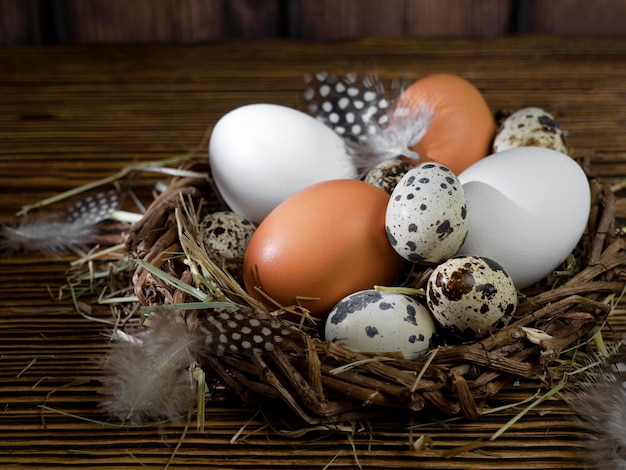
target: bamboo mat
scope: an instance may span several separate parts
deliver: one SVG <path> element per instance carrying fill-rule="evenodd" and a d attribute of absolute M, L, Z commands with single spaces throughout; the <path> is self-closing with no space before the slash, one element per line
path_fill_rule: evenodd
<path fill-rule="evenodd" d="M 371 39 L 354 42 L 309 44 L 286 42 L 234 43 L 183 47 L 150 45 L 106 47 L 6 48 L 0 50 L 0 223 L 8 223 L 22 206 L 112 174 L 133 163 L 171 157 L 196 148 L 217 118 L 236 106 L 254 102 L 270 102 L 302 108 L 303 74 L 317 70 L 378 72 L 384 79 L 417 77 L 443 71 L 463 75 L 480 88 L 493 110 L 538 106 L 550 110 L 570 133 L 570 143 L 577 153 L 592 155 L 594 172 L 611 180 L 626 176 L 626 39 L 521 37 L 489 41 L 397 39 Z M 489 438 L 522 409 L 523 405 L 471 421 L 460 419 L 443 423 L 441 416 L 396 416 L 334 430 L 311 430 L 300 437 L 288 432 L 304 430 L 277 407 L 262 416 L 257 408 L 244 406 L 220 388 L 207 408 L 205 432 L 196 431 L 194 422 L 169 423 L 139 428 L 104 426 L 98 408 L 101 372 L 98 362 L 107 350 L 106 326 L 79 316 L 68 301 L 56 299 L 72 256 L 17 255 L 0 261 L 0 468 L 243 468 L 364 468 L 517 469 L 584 468 L 579 452 L 581 431 L 571 423 L 571 412 L 559 396 L 543 401 L 493 442 Z M 538 382 L 515 383 L 490 404 L 494 407 L 520 401 L 538 392 Z M 620 337 L 626 330 L 626 320 L 617 314 L 606 337 Z M 430 444 L 416 451 L 412 443 L 423 435 Z M 146 181 L 146 195 L 153 181 Z"/>

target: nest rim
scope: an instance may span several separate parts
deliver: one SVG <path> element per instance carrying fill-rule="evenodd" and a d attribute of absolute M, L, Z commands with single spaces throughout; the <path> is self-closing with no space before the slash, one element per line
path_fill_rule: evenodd
<path fill-rule="evenodd" d="M 218 371 L 218 378 L 245 400 L 268 397 L 281 399 L 301 418 L 310 424 L 337 422 L 348 418 L 373 416 L 389 409 L 404 409 L 415 411 L 434 409 L 450 416 L 460 415 L 472 419 L 479 418 L 488 400 L 516 378 L 531 378 L 560 356 L 563 350 L 575 344 L 590 341 L 593 335 L 607 320 L 611 312 L 611 305 L 605 302 L 607 296 L 623 294 L 624 284 L 620 277 L 620 267 L 626 263 L 626 238 L 615 233 L 615 197 L 608 186 L 590 173 L 588 160 L 581 163 L 587 174 L 592 192 L 592 207 L 587 228 L 575 250 L 582 266 L 576 274 L 558 286 L 549 286 L 527 296 L 519 305 L 510 324 L 481 340 L 437 347 L 418 360 L 386 358 L 378 360 L 325 341 L 301 328 L 291 349 L 255 359 L 225 358 L 223 354 L 207 354 L 202 360 L 203 365 Z M 209 162 L 192 160 L 183 165 L 184 169 L 207 172 L 207 181 L 182 177 L 175 177 L 166 190 L 155 199 L 140 222 L 131 228 L 125 248 L 135 258 L 176 275 L 184 282 L 194 282 L 188 265 L 181 273 L 172 254 L 203 249 L 196 237 L 187 235 L 193 229 L 190 220 L 200 211 L 225 209 L 211 180 Z M 148 307 L 163 304 L 184 304 L 189 298 L 139 265 L 133 274 L 134 290 L 142 305 Z M 234 302 L 250 307 L 264 320 L 270 321 L 276 314 L 248 295 L 235 279 L 210 260 L 203 260 Z M 202 311 L 194 310 L 188 321 L 193 329 Z M 296 309 L 300 315 L 303 311 L 295 306 L 284 309 Z M 342 365 L 345 369 L 339 374 L 335 372 Z"/>

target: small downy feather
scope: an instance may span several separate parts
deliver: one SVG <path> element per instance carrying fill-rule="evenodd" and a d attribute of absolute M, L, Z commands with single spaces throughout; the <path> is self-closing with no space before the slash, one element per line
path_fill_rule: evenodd
<path fill-rule="evenodd" d="M 341 77 L 325 72 L 305 76 L 306 89 L 304 95 L 310 113 L 330 127 L 345 140 L 348 149 L 359 174 L 363 174 L 384 161 L 403 156 L 416 160 L 420 158 L 418 154 L 410 149 L 422 139 L 432 120 L 432 110 L 425 106 L 417 106 L 413 108 L 398 107 L 393 99 L 387 98 L 383 84 L 377 76 L 371 75 L 360 77 L 353 72 Z"/>
<path fill-rule="evenodd" d="M 375 132 L 358 142 L 348 143 L 348 147 L 351 151 L 353 162 L 359 172 L 365 173 L 381 163 L 401 156 L 410 158 L 416 162 L 420 161 L 420 155 L 411 149 L 423 138 L 432 119 L 432 112 L 427 108 L 423 107 L 411 108 L 395 107 L 390 113 L 387 126 L 378 128 Z"/>
<path fill-rule="evenodd" d="M 8 254 L 18 251 L 37 251 L 48 255 L 63 252 L 87 244 L 96 232 L 96 225 L 109 217 L 116 209 L 118 205 L 118 198 L 114 190 L 87 197 L 79 201 L 67 211 L 64 217 L 58 214 L 45 213 L 33 218 L 25 216 L 18 225 L 0 227 L 0 251 Z"/>
<path fill-rule="evenodd" d="M 107 415 L 122 422 L 136 424 L 163 419 L 177 419 L 186 414 L 195 402 L 194 382 L 189 368 L 195 363 L 199 346 L 203 343 L 202 338 L 191 331 L 180 316 L 174 315 L 163 314 L 150 317 L 150 327 L 136 335 L 120 334 L 113 342 L 104 364 L 105 376 L 103 380 L 105 398 L 100 406 Z"/>
<path fill-rule="evenodd" d="M 603 469 L 610 470 L 626 469 L 626 346 L 622 342 L 610 356 L 605 367 L 594 368 L 589 375 L 589 380 L 571 402 L 572 409 L 576 412 L 575 421 L 581 429 L 587 431 L 583 440 L 584 447 L 582 451 L 583 456 L 594 469 L 600 461 Z"/>

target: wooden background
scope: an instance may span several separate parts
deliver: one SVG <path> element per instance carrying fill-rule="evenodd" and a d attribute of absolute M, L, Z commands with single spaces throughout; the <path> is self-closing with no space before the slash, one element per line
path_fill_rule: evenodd
<path fill-rule="evenodd" d="M 0 48 L 0 223 L 11 223 L 20 207 L 110 175 L 131 164 L 171 157 L 195 147 L 207 130 L 228 110 L 246 103 L 263 101 L 292 106 L 300 106 L 305 72 L 334 69 L 338 63 L 359 64 L 387 80 L 445 71 L 466 77 L 482 91 L 493 110 L 540 105 L 553 113 L 570 135 L 570 143 L 578 154 L 592 154 L 594 174 L 616 181 L 626 177 L 626 0 L 0 0 L 0 44 L 29 46 Z M 321 430 L 298 438 L 279 433 L 294 424 L 280 420 L 271 427 L 255 407 L 246 407 L 227 393 L 216 394 L 207 407 L 205 432 L 185 428 L 185 421 L 130 429 L 101 425 L 101 363 L 107 351 L 108 327 L 79 316 L 69 301 L 56 299 L 73 256 L 45 257 L 36 253 L 0 259 L 0 468 L 129 468 L 282 469 L 363 468 L 545 469 L 584 468 L 581 437 L 587 435 L 572 422 L 572 411 L 560 396 L 541 402 L 496 441 L 489 438 L 523 409 L 521 405 L 471 421 L 441 422 L 418 416 L 428 426 L 411 428 L 407 419 L 331 433 Z M 514 403 L 547 390 L 526 382 L 511 387 L 489 403 L 491 407 Z M 607 330 L 607 341 L 626 335 L 626 306 L 622 303 Z M 433 442 L 418 452 L 410 444 L 423 433 Z M 479 441 L 485 445 L 478 450 L 458 453 Z M 109 312 L 93 300 L 94 312 Z M 622 190 L 620 209 L 626 211 Z"/>
<path fill-rule="evenodd" d="M 282 0 L 0 0 L 0 45 L 154 42 L 185 43 L 276 38 L 288 38 L 308 41 L 351 39 L 368 36 L 403 36 L 491 38 L 523 34 L 625 35 L 626 31 L 626 0 Z"/>

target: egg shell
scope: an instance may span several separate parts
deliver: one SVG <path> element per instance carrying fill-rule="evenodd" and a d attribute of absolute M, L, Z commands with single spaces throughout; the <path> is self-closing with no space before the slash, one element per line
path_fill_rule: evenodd
<path fill-rule="evenodd" d="M 404 264 L 403 259 L 397 255 L 389 243 L 385 231 L 385 210 L 390 196 L 382 190 L 362 181 L 345 179 L 324 182 L 313 185 L 291 196 L 270 213 L 258 227 L 248 246 L 244 261 L 244 278 L 245 286 L 250 295 L 263 301 L 264 297 L 255 289 L 256 285 L 283 307 L 300 304 L 310 310 L 313 315 L 319 318 L 325 317 L 333 306 L 346 295 L 379 284 L 385 285 L 393 282 Z M 317 300 L 297 299 L 311 297 Z"/>
<path fill-rule="evenodd" d="M 582 168 L 570 157 L 554 150 L 537 147 L 518 147 L 494 154 L 474 164 L 458 177 L 463 186 L 471 217 L 467 238 L 457 254 L 473 254 L 497 260 L 512 278 L 517 288 L 522 289 L 541 280 L 561 264 L 573 250 L 583 234 L 590 212 L 590 190 L 588 180 Z"/>
<path fill-rule="evenodd" d="M 499 264 L 487 258 L 471 256 L 459 256 L 447 260 L 436 267 L 429 277 L 426 288 L 427 305 L 436 320 L 450 335 L 470 339 L 484 337 L 497 322 L 507 323 L 515 311 L 518 303 L 517 292 L 512 280 Z"/>
<path fill-rule="evenodd" d="M 211 260 L 219 265 L 224 264 L 227 269 L 235 278 L 240 279 L 243 267 L 244 256 L 249 242 L 257 226 L 240 215 L 227 211 L 219 211 L 207 214 L 200 220 L 199 231 L 202 241 Z"/>
<path fill-rule="evenodd" d="M 548 148 L 567 154 L 568 151 L 565 133 L 551 114 L 540 108 L 534 107 L 527 107 L 516 111 L 506 118 L 500 127 L 494 139 L 493 148 L 494 153 L 516 147 L 525 146 L 534 146 Z"/>
<path fill-rule="evenodd" d="M 335 179 L 356 177 L 356 171 L 347 153 L 343 140 L 329 128 L 314 118 L 300 111 L 279 105 L 259 103 L 239 107 L 224 115 L 213 128 L 209 144 L 209 158 L 213 177 L 218 191 L 231 210 L 254 222 L 258 223 L 283 200 L 301 189 L 318 182 Z"/>
<path fill-rule="evenodd" d="M 406 295 L 395 293 L 381 292 L 371 289 L 352 294 L 339 301 L 329 315 L 325 324 L 325 339 L 357 352 L 373 354 L 400 353 L 406 359 L 415 360 L 437 344 L 436 326 L 428 310 L 416 300 Z"/>
<path fill-rule="evenodd" d="M 396 106 L 412 109 L 421 106 L 427 106 L 432 110 L 433 116 L 425 135 L 410 149 L 418 153 L 421 161 L 435 161 L 443 164 L 452 170 L 457 175 L 470 165 L 489 154 L 496 129 L 495 119 L 483 95 L 472 83 L 462 77 L 453 74 L 439 73 L 418 80 L 404 90 L 398 99 Z"/>
<path fill-rule="evenodd" d="M 395 158 L 378 164 L 367 173 L 364 178 L 364 181 L 380 188 L 389 194 L 393 192 L 398 183 L 407 172 L 414 167 L 414 164 L 398 158 Z"/>
<path fill-rule="evenodd" d="M 400 255 L 407 260 L 415 263 L 428 264 L 436 263 L 453 256 L 462 245 L 468 230 L 467 207 L 463 189 L 455 175 L 446 166 L 436 163 L 422 163 L 405 174 L 392 193 L 386 212 L 386 230 L 391 244 Z"/>

